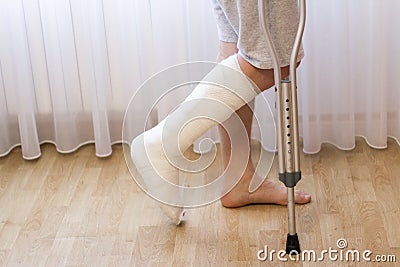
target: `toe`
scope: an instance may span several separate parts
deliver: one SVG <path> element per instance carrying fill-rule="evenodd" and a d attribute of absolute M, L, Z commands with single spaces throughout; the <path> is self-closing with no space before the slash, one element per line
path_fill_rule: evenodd
<path fill-rule="evenodd" d="M 311 200 L 311 195 L 305 192 L 300 191 L 296 191 L 295 202 L 298 204 L 305 204 L 310 202 Z"/>

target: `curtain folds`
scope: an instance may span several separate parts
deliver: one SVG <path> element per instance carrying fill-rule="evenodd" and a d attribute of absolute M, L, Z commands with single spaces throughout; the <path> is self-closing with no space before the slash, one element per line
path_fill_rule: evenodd
<path fill-rule="evenodd" d="M 190 60 L 215 60 L 217 45 L 210 7 L 198 1 L 191 3 L 184 0 L 175 1 L 101 0 L 82 1 L 78 0 L 7 0 L 0 3 L 0 156 L 7 155 L 13 147 L 21 145 L 24 159 L 32 159 L 40 156 L 40 143 L 47 142 L 54 143 L 60 152 L 68 153 L 87 143 L 95 142 L 97 156 L 107 156 L 112 152 L 111 144 L 121 142 L 123 116 L 130 98 L 144 81 L 153 74 L 171 65 Z M 210 47 L 206 35 L 212 35 L 214 46 Z M 137 134 L 141 127 L 137 127 Z"/>
<path fill-rule="evenodd" d="M 326 142 L 332 143 L 343 149 L 352 149 L 355 144 L 354 136 L 363 136 L 371 147 L 382 148 L 386 147 L 388 136 L 400 141 L 400 82 L 395 73 L 400 69 L 400 54 L 398 50 L 400 42 L 400 27 L 395 27 L 399 22 L 395 14 L 400 7 L 400 2 L 391 0 L 387 1 L 349 1 L 341 0 L 339 1 L 309 1 L 307 29 L 305 33 L 304 43 L 307 55 L 299 72 L 300 80 L 300 92 L 304 146 L 305 151 L 311 153 L 319 151 L 321 143 Z"/>
<path fill-rule="evenodd" d="M 6 156 L 14 146 L 21 145 L 24 159 L 32 159 L 40 156 L 40 144 L 44 142 L 54 143 L 60 152 L 70 152 L 87 143 L 95 142 L 97 156 L 106 156 L 112 153 L 112 144 L 121 142 L 123 117 L 130 98 L 145 80 L 156 73 L 172 65 L 190 61 L 214 61 L 218 47 L 217 31 L 209 1 L 165 0 L 142 1 L 138 0 L 6 0 L 0 2 L 0 156 Z M 400 28 L 395 26 L 400 23 L 396 10 L 400 10 L 400 2 L 395 0 L 380 1 L 366 0 L 332 0 L 326 1 L 308 0 L 307 26 L 304 38 L 305 57 L 299 69 L 300 128 L 306 153 L 318 152 L 322 143 L 329 142 L 343 149 L 352 149 L 355 144 L 355 136 L 363 136 L 372 147 L 385 148 L 388 136 L 400 141 L 400 82 L 397 78 L 397 71 L 400 67 L 398 48 L 400 43 Z M 266 132 L 274 125 L 264 113 L 268 108 L 259 97 L 256 101 L 256 114 L 265 129 L 255 129 L 253 137 L 260 139 L 260 132 Z M 170 100 L 157 111 L 158 118 L 153 118 L 153 124 L 179 102 L 177 97 Z M 272 89 L 264 93 L 273 111 L 275 95 Z M 263 146 L 269 150 L 275 149 L 274 140 L 262 137 Z M 144 128 L 132 121 L 129 127 L 134 135 L 139 134 Z M 206 134 L 218 140 L 215 129 Z M 136 106 L 138 117 L 142 116 L 141 107 Z M 148 105 L 144 97 L 142 105 Z"/>

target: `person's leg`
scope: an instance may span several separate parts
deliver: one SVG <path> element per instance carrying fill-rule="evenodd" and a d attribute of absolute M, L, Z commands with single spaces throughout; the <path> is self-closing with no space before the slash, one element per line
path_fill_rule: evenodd
<path fill-rule="evenodd" d="M 187 168 L 188 162 L 182 157 L 182 153 L 187 149 L 202 135 L 210 128 L 225 121 L 237 110 L 247 103 L 252 101 L 259 92 L 258 87 L 265 87 L 265 81 L 254 77 L 258 84 L 251 82 L 249 78 L 253 76 L 253 72 L 243 73 L 240 64 L 241 60 L 236 53 L 224 60 L 213 68 L 194 89 L 184 101 L 162 121 L 158 125 L 138 136 L 132 141 L 130 149 L 135 178 L 143 182 L 143 187 L 149 195 L 168 205 L 160 205 L 164 212 L 174 223 L 179 224 L 184 213 L 183 207 L 190 206 L 195 206 L 204 201 L 203 195 L 193 195 L 190 190 L 185 190 L 178 186 L 173 186 L 179 184 L 179 174 L 178 169 Z M 236 173 L 246 166 L 246 161 L 240 161 L 239 164 L 234 165 L 232 173 Z M 243 139 L 247 138 L 244 132 Z M 235 183 L 232 178 L 232 185 Z"/>
<path fill-rule="evenodd" d="M 282 205 L 287 203 L 287 196 L 285 187 L 274 183 L 270 181 L 265 181 L 259 189 L 252 193 L 251 194 L 248 190 L 250 182 L 255 174 L 255 170 L 250 157 L 248 160 L 247 167 L 240 181 L 233 190 L 232 190 L 221 199 L 221 203 L 226 207 L 239 207 L 250 204 L 262 203 L 263 204 L 280 204 Z M 261 70 L 255 68 L 243 60 L 239 59 L 239 62 L 244 73 L 249 73 L 255 80 L 264 80 L 263 86 L 267 86 L 260 90 L 264 90 L 274 85 L 274 79 L 273 70 Z M 248 136 L 248 141 L 250 144 L 251 132 L 251 128 L 253 117 L 253 113 L 248 104 L 236 111 L 236 112 L 246 129 Z M 218 126 L 221 140 L 221 149 L 225 169 L 229 162 L 231 149 L 230 144 L 230 139 L 223 127 Z M 220 46 L 219 53 L 217 57 L 217 63 L 237 52 L 237 47 L 236 43 L 220 42 Z M 311 199 L 310 195 L 296 190 L 295 201 L 300 204 L 308 203 Z M 282 75 L 287 77 L 288 73 L 288 67 L 282 69 Z"/>

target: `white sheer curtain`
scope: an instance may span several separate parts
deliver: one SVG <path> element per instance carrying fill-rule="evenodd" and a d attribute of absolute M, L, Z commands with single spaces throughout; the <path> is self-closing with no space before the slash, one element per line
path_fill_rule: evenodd
<path fill-rule="evenodd" d="M 319 151 L 321 142 L 329 142 L 343 149 L 352 149 L 355 144 L 354 135 L 363 136 L 371 147 L 382 148 L 386 147 L 387 137 L 394 137 L 399 143 L 400 137 L 400 81 L 397 76 L 400 66 L 400 18 L 396 15 L 400 9 L 400 1 L 392 0 L 379 1 L 371 0 L 358 0 L 352 1 L 340 0 L 322 1 L 314 0 L 308 2 L 308 19 L 304 42 L 306 57 L 299 72 L 300 80 L 300 94 L 302 118 L 302 133 L 304 141 L 304 150 L 311 153 Z"/>
<path fill-rule="evenodd" d="M 214 60 L 217 49 L 216 32 L 210 6 L 202 1 L 175 0 L 171 1 L 157 0 L 148 1 L 134 0 L 2 0 L 0 4 L 0 156 L 8 154 L 13 147 L 21 145 L 24 158 L 31 159 L 40 156 L 40 143 L 52 141 L 60 152 L 70 152 L 87 143 L 95 142 L 97 156 L 107 156 L 112 152 L 111 145 L 121 141 L 122 120 L 128 101 L 140 84 L 153 74 L 171 65 L 191 60 Z M 142 126 L 137 126 L 138 133 Z"/>
<path fill-rule="evenodd" d="M 13 147 L 21 144 L 24 158 L 31 159 L 40 156 L 40 143 L 52 141 L 60 152 L 69 152 L 88 142 L 95 142 L 97 156 L 108 156 L 112 151 L 111 144 L 120 142 L 123 116 L 130 97 L 145 80 L 155 73 L 174 64 L 195 60 L 214 61 L 217 51 L 218 41 L 210 1 L 164 0 L 5 0 L 0 2 L 0 156 L 8 154 Z M 385 147 L 388 135 L 400 141 L 400 83 L 396 77 L 400 65 L 398 49 L 400 45 L 400 21 L 396 12 L 400 7 L 400 2 L 395 0 L 376 1 L 372 0 L 330 0 L 324 1 L 308 0 L 308 18 L 304 41 L 306 56 L 299 70 L 299 78 L 301 133 L 304 140 L 304 151 L 313 153 L 318 151 L 322 142 L 330 142 L 344 149 L 353 148 L 355 135 L 364 136 L 372 147 Z M 262 120 L 266 107 L 258 104 L 256 110 Z M 270 90 L 265 93 L 273 107 L 274 91 Z M 273 149 L 273 140 L 263 140 L 266 149 Z M 132 121 L 132 128 L 139 133 L 143 126 Z M 161 117 L 170 107 L 166 107 L 160 113 Z M 139 116 L 142 107 L 136 107 Z M 215 131 L 210 133 L 216 139 Z"/>

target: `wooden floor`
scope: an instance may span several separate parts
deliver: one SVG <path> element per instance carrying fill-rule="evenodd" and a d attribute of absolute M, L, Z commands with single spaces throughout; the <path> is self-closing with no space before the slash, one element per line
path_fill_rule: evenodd
<path fill-rule="evenodd" d="M 95 158 L 93 146 L 85 146 L 75 153 L 66 155 L 58 154 L 52 145 L 44 145 L 42 158 L 34 161 L 22 160 L 20 149 L 16 149 L 8 156 L 0 159 L 0 266 L 254 266 L 283 266 L 274 253 L 274 261 L 260 262 L 257 258 L 257 251 L 264 248 L 279 250 L 284 247 L 287 224 L 285 207 L 270 205 L 257 205 L 236 209 L 227 209 L 216 203 L 206 207 L 190 210 L 186 216 L 186 222 L 181 228 L 171 225 L 154 202 L 136 187 L 125 165 L 121 146 L 115 146 L 113 155 L 106 159 Z M 329 145 L 325 145 L 320 153 L 315 155 L 302 155 L 302 167 L 303 177 L 298 187 L 309 191 L 314 199 L 311 204 L 297 207 L 297 223 L 302 249 L 314 249 L 318 254 L 324 249 L 338 249 L 336 243 L 339 238 L 344 238 L 349 243 L 346 249 L 371 250 L 373 254 L 396 255 L 397 263 L 373 264 L 331 261 L 327 254 L 323 262 L 291 262 L 285 266 L 400 266 L 400 147 L 391 139 L 387 150 L 375 150 L 368 147 L 360 138 L 354 151 L 343 152 Z"/>

